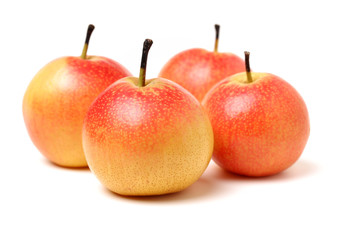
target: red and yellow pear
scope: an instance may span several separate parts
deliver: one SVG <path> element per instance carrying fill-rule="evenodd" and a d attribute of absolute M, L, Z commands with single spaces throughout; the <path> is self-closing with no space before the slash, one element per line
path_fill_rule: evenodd
<path fill-rule="evenodd" d="M 189 186 L 199 178 L 207 167 L 212 155 L 213 147 L 213 133 L 208 117 L 197 99 L 186 90 L 174 82 L 161 78 L 145 80 L 147 55 L 152 43 L 148 38 L 144 44 L 139 78 L 133 77 L 124 78 L 114 83 L 101 94 L 97 98 L 90 107 L 84 121 L 83 132 L 83 147 L 89 167 L 103 185 L 110 190 L 121 195 L 159 195 L 181 191 Z"/>
<path fill-rule="evenodd" d="M 213 160 L 224 169 L 237 174 L 256 177 L 273 175 L 287 169 L 297 161 L 302 153 L 309 137 L 310 128 L 308 112 L 304 101 L 297 91 L 288 83 L 279 77 L 269 73 L 250 72 L 249 59 L 249 53 L 245 51 L 246 72 L 236 74 L 218 83 L 208 92 L 203 101 L 203 105 L 209 116 L 214 132 L 214 145 Z"/>
<path fill-rule="evenodd" d="M 25 123 L 29 134 L 33 142 L 40 152 L 50 161 L 58 165 L 66 167 L 86 167 L 87 165 L 82 146 L 82 126 L 84 117 L 91 103 L 101 92 L 118 79 L 132 75 L 121 64 L 105 57 L 97 56 L 87 56 L 87 50 L 91 34 L 94 29 L 94 25 L 89 25 L 83 51 L 81 57 L 62 57 L 52 61 L 45 66 L 38 72 L 30 83 L 26 91 L 23 101 L 23 114 Z"/>
<path fill-rule="evenodd" d="M 219 25 L 215 25 L 216 33 L 215 47 L 213 52 L 205 50 L 206 49 L 197 48 L 186 50 L 177 54 L 166 63 L 160 72 L 159 76 L 173 81 L 179 84 L 189 91 L 200 101 L 204 98 L 205 94 L 218 82 L 233 74 L 244 71 L 244 61 L 234 54 L 230 53 L 218 52 L 219 31 L 220 27 Z"/>

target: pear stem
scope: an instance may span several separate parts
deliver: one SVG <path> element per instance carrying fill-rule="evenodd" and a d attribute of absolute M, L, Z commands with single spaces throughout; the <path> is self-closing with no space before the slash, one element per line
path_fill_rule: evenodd
<path fill-rule="evenodd" d="M 140 87 L 144 87 L 145 85 L 146 68 L 147 64 L 147 59 L 149 50 L 153 43 L 154 42 L 150 39 L 146 39 L 144 42 L 143 47 L 142 57 L 141 61 L 140 72 L 138 83 L 139 88 Z"/>
<path fill-rule="evenodd" d="M 92 33 L 95 27 L 94 25 L 90 24 L 88 27 L 87 31 L 86 38 L 82 53 L 80 57 L 83 59 L 86 59 L 87 54 L 88 46 L 90 39 Z"/>
<path fill-rule="evenodd" d="M 219 39 L 220 25 L 216 24 L 213 26 L 215 26 L 216 36 L 215 41 L 214 52 L 218 52 L 218 45 Z"/>
<path fill-rule="evenodd" d="M 250 67 L 249 59 L 250 53 L 251 52 L 245 51 L 244 50 L 245 58 L 245 64 L 247 79 L 250 84 L 253 81 L 252 78 Z"/>

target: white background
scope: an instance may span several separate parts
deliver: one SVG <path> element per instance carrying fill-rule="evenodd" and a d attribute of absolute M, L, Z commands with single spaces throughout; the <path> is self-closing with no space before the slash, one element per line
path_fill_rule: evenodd
<path fill-rule="evenodd" d="M 340 152 L 341 118 L 340 30 L 341 13 L 336 1 L 198 1 L 130 1 L 126 0 L 110 1 L 9 1 L 0 2 L 0 116 L 0 239 L 313 239 L 340 239 L 341 207 L 340 187 L 341 181 L 341 156 Z M 121 197 L 106 190 L 89 170 L 74 170 L 57 167 L 49 163 L 38 151 L 31 142 L 25 128 L 21 110 L 22 99 L 29 82 L 40 68 L 55 58 L 68 55 L 76 56 L 81 54 L 87 26 L 92 22 L 96 27 L 89 45 L 89 54 L 106 56 L 120 62 L 137 77 L 144 38 L 152 38 L 154 43 L 149 55 L 147 78 L 155 77 L 168 59 L 182 50 L 197 47 L 214 50 L 214 23 L 221 24 L 220 51 L 233 52 L 242 57 L 244 49 L 251 52 L 251 66 L 254 71 L 273 73 L 285 79 L 297 89 L 305 100 L 309 111 L 311 123 L 311 134 L 306 148 L 298 162 L 285 172 L 272 177 L 254 179 L 231 175 L 221 170 L 212 162 L 200 180 L 183 192 L 160 197 L 136 198 Z"/>

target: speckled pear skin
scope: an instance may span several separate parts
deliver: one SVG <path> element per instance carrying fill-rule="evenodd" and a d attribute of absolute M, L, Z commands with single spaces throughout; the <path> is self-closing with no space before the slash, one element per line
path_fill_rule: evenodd
<path fill-rule="evenodd" d="M 242 175 L 251 176 L 269 176 L 280 172 L 288 168 L 297 161 L 303 151 L 308 139 L 310 131 L 309 118 L 307 108 L 302 98 L 296 90 L 288 83 L 282 79 L 274 75 L 266 73 L 251 73 L 254 82 L 247 83 L 246 72 L 234 75 L 218 84 L 209 91 L 203 101 L 203 105 L 208 114 L 213 128 L 215 139 L 213 158 L 217 164 L 228 171 Z"/>
<path fill-rule="evenodd" d="M 88 56 L 86 60 L 76 57 L 65 57 L 59 58 L 49 63 L 38 72 L 29 85 L 26 91 L 23 101 L 23 115 L 28 132 L 34 144 L 45 157 L 55 164 L 66 167 L 83 167 L 87 166 L 82 147 L 82 130 L 83 120 L 88 109 L 93 100 L 112 83 L 121 78 L 132 75 L 125 68 L 118 63 L 110 59 L 104 57 Z"/>
<path fill-rule="evenodd" d="M 211 52 L 203 49 L 196 48 L 194 49 L 190 49 L 179 53 L 170 59 L 160 71 L 159 76 L 174 81 L 189 91 L 201 102 L 208 91 L 217 83 L 227 77 L 245 70 L 245 64 L 243 60 L 234 54 L 230 53 Z"/>
<path fill-rule="evenodd" d="M 181 191 L 189 186 L 197 180 L 205 170 L 211 158 L 213 150 L 213 134 L 211 125 L 207 116 L 201 105 L 189 92 L 178 85 L 168 80 L 159 78 L 146 81 L 146 87 L 137 87 L 137 78 L 129 77 L 118 81 L 105 90 L 94 102 L 89 109 L 84 121 L 83 132 L 83 145 L 87 161 L 90 168 L 103 185 L 110 190 L 121 195 L 159 195 Z"/>

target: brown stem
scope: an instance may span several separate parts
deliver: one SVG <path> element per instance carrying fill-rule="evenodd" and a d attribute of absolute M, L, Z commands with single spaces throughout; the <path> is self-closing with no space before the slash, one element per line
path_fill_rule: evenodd
<path fill-rule="evenodd" d="M 248 82 L 251 83 L 253 81 L 252 78 L 250 67 L 249 59 L 250 53 L 251 52 L 245 51 L 244 50 L 245 58 L 245 65 L 247 77 Z"/>
<path fill-rule="evenodd" d="M 219 39 L 220 25 L 216 24 L 215 25 L 216 36 L 215 41 L 214 52 L 218 52 L 218 45 Z"/>

